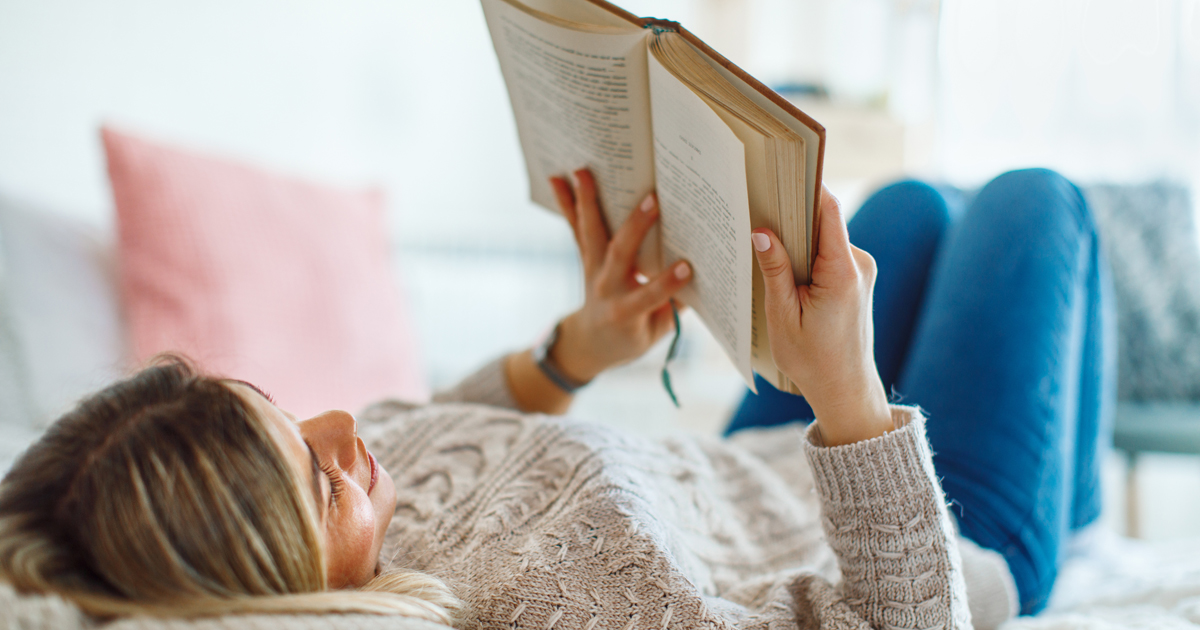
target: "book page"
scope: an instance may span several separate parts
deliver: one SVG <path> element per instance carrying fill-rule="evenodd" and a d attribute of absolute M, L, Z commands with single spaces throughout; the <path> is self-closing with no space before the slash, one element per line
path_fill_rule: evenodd
<path fill-rule="evenodd" d="M 652 108 L 657 186 L 661 209 L 660 227 L 664 265 L 685 258 L 693 265 L 694 278 L 679 297 L 695 309 L 748 384 L 754 390 L 751 360 L 751 296 L 752 288 L 749 208 L 744 145 L 708 105 L 650 55 L 648 59 Z"/>
<path fill-rule="evenodd" d="M 631 23 L 621 17 L 585 0 L 523 0 L 524 4 L 535 10 L 544 12 L 564 19 L 588 24 L 640 29 L 640 26 Z"/>
<path fill-rule="evenodd" d="M 706 99 L 704 99 L 744 144 L 746 155 L 747 186 L 750 212 L 750 228 L 765 227 L 771 228 L 778 236 L 779 228 L 763 218 L 768 213 L 761 210 L 772 206 L 771 192 L 765 177 L 760 176 L 774 166 L 768 163 L 767 139 L 749 125 Z M 752 275 L 751 322 L 751 345 L 751 368 L 779 390 L 799 393 L 791 382 L 777 368 L 771 352 L 765 310 L 765 284 L 756 258 L 751 254 Z"/>
<path fill-rule="evenodd" d="M 804 139 L 804 169 L 805 175 L 803 184 L 805 192 L 806 225 L 815 231 L 818 219 L 814 214 L 817 204 L 819 192 L 818 188 L 822 173 L 817 172 L 820 161 L 820 135 L 814 130 L 808 127 L 748 84 L 732 72 L 706 55 L 701 54 L 707 63 L 733 86 L 765 110 L 770 113 Z M 816 250 L 808 251 L 810 261 L 816 254 Z"/>
<path fill-rule="evenodd" d="M 552 176 L 564 176 L 579 168 L 590 167 L 598 183 L 600 201 L 610 230 L 614 232 L 642 199 L 654 188 L 648 85 L 646 71 L 646 40 L 651 32 L 629 24 L 627 29 L 603 25 L 589 29 L 584 23 L 573 27 L 561 18 L 537 12 L 512 0 L 481 0 L 511 101 L 529 177 L 531 199 L 557 213 L 557 201 L 547 179 Z M 644 255 L 642 259 L 645 270 L 652 273 L 658 266 Z"/>
<path fill-rule="evenodd" d="M 746 166 L 751 228 L 768 227 L 778 235 L 783 234 L 773 217 L 774 212 L 771 186 L 765 175 L 775 168 L 769 161 L 768 140 L 759 131 L 736 116 L 724 110 L 721 106 L 702 96 L 722 120 L 744 144 L 746 156 Z M 779 370 L 774 361 L 770 345 L 765 308 L 765 284 L 756 258 L 751 256 L 752 270 L 751 361 L 752 369 L 779 390 L 796 394 L 800 393 L 788 377 Z M 807 242 L 796 238 L 794 243 L 802 248 Z M 801 250 L 801 260 L 807 260 L 807 248 Z M 789 248 L 789 256 L 794 253 Z"/>
<path fill-rule="evenodd" d="M 749 223 L 752 228 L 769 227 L 787 247 L 797 282 L 804 282 L 808 276 L 808 237 L 803 197 L 804 139 L 733 86 L 712 68 L 710 58 L 677 33 L 667 31 L 659 34 L 650 42 L 650 55 L 678 80 L 699 97 L 743 144 L 749 207 Z M 778 388 L 787 391 L 796 391 L 788 377 L 779 371 L 773 360 L 765 318 L 763 285 L 756 261 L 751 255 L 752 267 L 751 365 L 754 371 Z"/>

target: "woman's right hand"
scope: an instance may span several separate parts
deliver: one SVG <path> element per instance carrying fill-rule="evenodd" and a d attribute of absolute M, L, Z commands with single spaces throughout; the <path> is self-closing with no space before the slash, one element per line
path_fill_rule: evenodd
<path fill-rule="evenodd" d="M 796 384 L 815 413 L 822 440 L 829 447 L 877 437 L 894 428 L 885 392 L 873 356 L 872 298 L 876 269 L 873 257 L 850 243 L 838 200 L 823 187 L 819 231 L 819 245 L 810 285 L 796 286 L 789 257 L 778 238 L 768 229 L 753 230 L 752 239 L 765 284 L 765 305 L 771 350 L 776 365 Z"/>

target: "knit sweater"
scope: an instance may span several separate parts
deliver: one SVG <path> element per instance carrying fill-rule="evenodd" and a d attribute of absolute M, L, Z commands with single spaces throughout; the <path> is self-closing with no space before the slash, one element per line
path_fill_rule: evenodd
<path fill-rule="evenodd" d="M 729 440 L 682 437 L 654 442 L 592 424 L 514 412 L 497 362 L 423 409 L 387 402 L 367 410 L 361 432 L 381 464 L 393 475 L 399 498 L 383 551 L 386 563 L 426 571 L 444 578 L 469 606 L 469 628 L 531 628 L 542 630 L 709 628 L 918 628 L 969 629 L 971 625 L 959 549 L 942 492 L 934 474 L 922 416 L 913 408 L 892 407 L 895 430 L 873 440 L 825 448 L 816 429 L 788 427 L 740 434 Z M 453 401 L 489 402 L 491 407 Z"/>

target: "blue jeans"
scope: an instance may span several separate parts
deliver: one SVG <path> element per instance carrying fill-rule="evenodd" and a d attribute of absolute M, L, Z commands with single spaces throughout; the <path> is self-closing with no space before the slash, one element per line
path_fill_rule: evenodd
<path fill-rule="evenodd" d="M 909 181 L 891 185 L 872 196 L 849 223 L 850 241 L 875 256 L 879 270 L 874 297 L 875 354 L 880 376 L 896 402 L 921 406 L 925 411 L 935 467 L 964 536 L 1004 556 L 1017 584 L 1023 614 L 1035 614 L 1046 605 L 1070 532 L 1092 522 L 1100 514 L 1100 457 L 1110 443 L 1115 393 L 1115 314 L 1110 277 L 1086 203 L 1075 185 L 1050 170 L 1008 172 L 992 181 L 969 200 L 959 193 Z M 759 377 L 757 396 L 748 393 L 727 428 L 727 434 L 749 426 L 767 426 L 814 417 L 804 399 L 777 391 Z"/>

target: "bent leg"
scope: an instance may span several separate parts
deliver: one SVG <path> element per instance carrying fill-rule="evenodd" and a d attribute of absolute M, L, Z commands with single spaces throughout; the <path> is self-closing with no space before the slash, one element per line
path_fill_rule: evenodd
<path fill-rule="evenodd" d="M 926 408 L 934 463 L 965 537 L 1004 555 L 1018 587 L 1024 614 L 1039 612 L 1048 599 L 1068 531 L 1095 518 L 1099 508 L 1097 450 L 1107 437 L 1112 395 L 1112 296 L 1092 219 L 1078 190 L 1061 176 L 1047 170 L 1027 170 L 1002 175 L 981 190 L 939 254 L 927 299 L 897 386 L 905 399 Z"/>
<path fill-rule="evenodd" d="M 876 260 L 878 272 L 874 297 L 875 357 L 885 388 L 891 389 L 903 364 L 936 251 L 954 216 L 960 213 L 956 191 L 940 191 L 926 184 L 914 181 L 904 181 L 885 187 L 870 197 L 848 223 L 849 236 L 852 243 L 870 253 Z M 773 426 L 799 419 L 806 420 L 813 418 L 812 410 L 802 397 L 781 392 L 756 375 L 758 395 L 748 392 L 726 429 L 726 435 L 743 428 L 755 426 Z"/>

